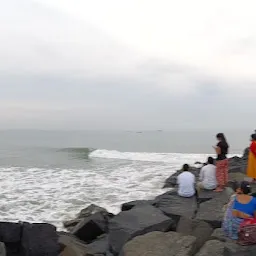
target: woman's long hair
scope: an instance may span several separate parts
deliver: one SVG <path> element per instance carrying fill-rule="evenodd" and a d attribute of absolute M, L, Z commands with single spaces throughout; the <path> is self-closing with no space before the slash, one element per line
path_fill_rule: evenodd
<path fill-rule="evenodd" d="M 227 147 L 228 150 L 229 146 L 229 145 L 224 134 L 225 133 L 219 133 L 215 136 L 220 140 L 221 140 L 222 143 L 226 145 L 225 146 Z"/>

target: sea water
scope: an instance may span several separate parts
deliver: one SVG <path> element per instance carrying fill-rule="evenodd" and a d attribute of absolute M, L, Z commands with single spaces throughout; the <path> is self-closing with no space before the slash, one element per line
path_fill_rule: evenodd
<path fill-rule="evenodd" d="M 63 221 L 73 218 L 80 210 L 93 203 L 105 208 L 112 213 L 119 213 L 121 203 L 133 200 L 153 198 L 159 194 L 166 192 L 162 188 L 165 180 L 185 163 L 192 165 L 197 161 L 205 161 L 208 156 L 214 153 L 212 147 L 216 142 L 213 133 L 188 132 L 140 131 L 135 132 L 127 131 L 120 132 L 72 131 L 0 131 L 0 138 L 0 211 L 1 221 L 49 222 L 61 229 Z M 231 145 L 231 154 L 240 155 L 248 143 L 248 134 L 243 132 L 238 137 L 237 133 L 230 133 L 229 141 Z"/>

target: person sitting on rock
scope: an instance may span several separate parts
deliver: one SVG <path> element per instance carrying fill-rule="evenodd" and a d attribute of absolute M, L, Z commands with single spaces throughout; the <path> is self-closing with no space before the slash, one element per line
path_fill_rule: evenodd
<path fill-rule="evenodd" d="M 206 165 L 201 169 L 199 177 L 199 181 L 200 181 L 197 186 L 198 191 L 200 191 L 202 189 L 208 190 L 212 190 L 216 189 L 217 185 L 216 172 L 216 167 L 214 164 L 214 159 L 211 157 L 209 157 Z"/>
<path fill-rule="evenodd" d="M 227 210 L 225 214 L 224 219 L 222 226 L 224 232 L 226 236 L 234 240 L 238 240 L 238 234 L 241 223 L 246 219 L 256 217 L 256 198 L 250 196 L 251 190 L 249 182 L 245 181 L 243 181 L 240 185 L 236 192 L 236 196 L 232 197 L 231 200 L 228 205 Z"/>
<path fill-rule="evenodd" d="M 194 196 L 196 192 L 195 187 L 195 175 L 190 172 L 189 171 L 189 166 L 190 165 L 186 164 L 183 166 L 183 170 L 182 173 L 178 175 L 177 179 L 178 189 L 178 195 L 182 197 L 190 197 Z"/>

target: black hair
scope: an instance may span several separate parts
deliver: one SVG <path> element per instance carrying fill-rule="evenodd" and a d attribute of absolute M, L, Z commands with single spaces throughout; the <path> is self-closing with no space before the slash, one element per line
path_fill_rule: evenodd
<path fill-rule="evenodd" d="M 188 171 L 189 169 L 189 165 L 188 164 L 184 164 L 183 167 L 183 171 Z"/>
<path fill-rule="evenodd" d="M 251 188 L 250 183 L 246 181 L 242 181 L 240 185 L 240 189 L 242 190 L 243 194 L 246 194 L 247 195 L 251 193 Z"/>
<path fill-rule="evenodd" d="M 216 136 L 217 139 L 221 140 L 221 141 L 225 146 L 228 150 L 229 146 L 228 144 L 225 136 L 224 133 L 218 133 Z"/>
<path fill-rule="evenodd" d="M 226 138 L 224 134 L 225 133 L 219 133 L 215 136 L 223 142 L 227 142 Z"/>
<path fill-rule="evenodd" d="M 251 137 L 252 140 L 256 140 L 256 134 L 252 134 Z"/>
<path fill-rule="evenodd" d="M 208 157 L 208 164 L 212 164 L 213 166 L 214 162 L 214 159 L 212 157 Z"/>
<path fill-rule="evenodd" d="M 238 181 L 235 181 L 231 183 L 231 187 L 234 191 L 235 193 L 239 187 L 240 189 L 240 185 Z"/>

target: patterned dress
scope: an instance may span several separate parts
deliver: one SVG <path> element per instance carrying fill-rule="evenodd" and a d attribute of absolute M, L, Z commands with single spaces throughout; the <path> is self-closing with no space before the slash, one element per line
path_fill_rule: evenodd
<path fill-rule="evenodd" d="M 230 200 L 228 204 L 227 209 L 225 213 L 224 218 L 222 225 L 222 228 L 225 235 L 229 238 L 233 240 L 237 240 L 238 238 L 238 233 L 240 225 L 240 224 L 245 220 L 240 218 L 234 217 L 232 213 L 234 204 L 236 197 L 236 195 L 232 195 Z"/>

